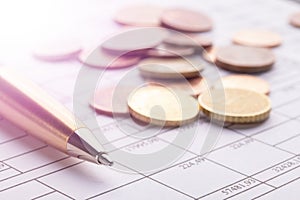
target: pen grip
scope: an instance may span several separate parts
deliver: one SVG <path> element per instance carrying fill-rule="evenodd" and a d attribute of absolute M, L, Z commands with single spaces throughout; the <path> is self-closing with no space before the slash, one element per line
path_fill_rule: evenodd
<path fill-rule="evenodd" d="M 2 68 L 0 71 L 0 115 L 34 136 L 48 144 L 62 151 L 66 152 L 66 147 L 69 136 L 73 134 L 75 130 L 84 126 L 75 118 L 73 114 L 62 105 L 51 97 L 35 84 L 12 71 Z"/>

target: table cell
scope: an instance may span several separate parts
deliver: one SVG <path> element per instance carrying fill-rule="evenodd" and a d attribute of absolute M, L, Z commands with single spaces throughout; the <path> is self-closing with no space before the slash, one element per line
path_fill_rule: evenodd
<path fill-rule="evenodd" d="M 299 122 L 295 120 L 292 120 L 275 127 L 274 127 L 263 132 L 252 137 L 269 144 L 274 145 L 296 135 L 300 134 L 300 129 L 299 131 L 300 123 L 300 122 Z"/>
<path fill-rule="evenodd" d="M 104 166 L 99 166 L 90 163 L 84 162 L 84 163 L 62 170 L 39 179 L 40 181 L 73 198 L 78 199 L 85 199 L 95 195 L 99 194 L 141 178 L 141 176 L 137 174 L 128 174 L 117 171 L 113 169 L 110 169 Z"/>
<path fill-rule="evenodd" d="M 299 179 L 295 181 L 282 187 L 277 189 L 271 192 L 267 193 L 266 193 L 262 196 L 260 196 L 259 200 L 266 200 L 281 199 L 298 200 L 299 198 L 299 197 L 300 179 Z"/>
<path fill-rule="evenodd" d="M 183 192 L 195 198 L 197 198 L 218 190 L 226 185 L 229 185 L 240 180 L 244 179 L 245 177 L 224 167 L 211 162 L 205 159 L 206 158 L 197 157 L 175 166 L 167 170 L 161 172 L 152 176 L 152 178 L 175 189 Z"/>
<path fill-rule="evenodd" d="M 53 191 L 53 190 L 48 187 L 47 187 L 44 185 L 35 181 L 32 181 L 22 184 L 1 192 L 0 195 L 0 199 L 21 199 L 19 198 L 26 199 L 32 199 L 34 198 L 50 192 Z"/>
<path fill-rule="evenodd" d="M 184 200 L 186 200 L 193 199 L 183 194 L 169 188 L 165 186 L 154 181 L 148 179 L 144 179 L 144 180 L 139 181 L 123 187 L 117 190 L 101 195 L 91 199 L 96 200 L 111 200 L 138 199 L 147 200 L 160 199 Z"/>
<path fill-rule="evenodd" d="M 295 137 L 280 144 L 277 146 L 288 151 L 292 152 L 296 154 L 299 154 L 300 152 L 300 135 L 296 137 Z"/>
<path fill-rule="evenodd" d="M 287 121 L 288 121 L 288 118 L 274 112 L 271 112 L 269 119 L 268 119 L 262 123 L 256 124 L 248 124 L 242 125 L 238 124 L 230 126 L 229 128 L 239 132 L 245 135 L 250 136 L 254 135 L 261 132 L 265 131 L 273 127 L 280 125 L 282 122 Z"/>
<path fill-rule="evenodd" d="M 23 154 L 45 146 L 45 144 L 38 140 L 30 136 L 26 136 L 16 140 L 6 143 L 0 145 L 0 160 L 4 160 L 12 158 Z"/>
<path fill-rule="evenodd" d="M 228 167 L 236 170 L 248 176 L 250 176 L 278 163 L 283 161 L 286 159 L 291 157 L 292 155 L 284 151 L 277 149 L 273 147 L 254 140 L 254 139 L 250 138 L 246 138 L 246 139 L 239 141 L 219 150 L 215 151 L 208 155 L 208 158 L 211 159 Z M 269 156 L 273 154 L 275 156 Z"/>
<path fill-rule="evenodd" d="M 229 198 L 243 192 L 255 187 L 260 184 L 260 182 L 252 178 L 247 178 L 238 182 L 225 187 L 209 195 L 204 197 L 199 199 L 207 200 L 224 199 Z"/>
<path fill-rule="evenodd" d="M 268 180 L 281 175 L 291 170 L 300 166 L 300 156 L 295 156 L 297 157 L 294 157 L 278 164 L 254 176 L 254 178 L 264 182 Z"/>
<path fill-rule="evenodd" d="M 26 135 L 26 133 L 22 130 L 18 128 L 13 124 L 9 122 L 6 120 L 1 120 L 0 123 L 0 144 Z"/>
<path fill-rule="evenodd" d="M 16 175 L 20 174 L 21 173 L 15 170 L 16 169 L 9 168 L 0 172 L 0 181 L 3 180 L 7 179 Z"/>
<path fill-rule="evenodd" d="M 23 155 L 21 156 L 15 157 L 6 161 L 6 163 L 15 168 L 23 172 L 38 168 L 45 165 L 52 163 L 63 158 L 67 157 L 67 155 L 56 150 L 50 147 L 46 147 Z"/>

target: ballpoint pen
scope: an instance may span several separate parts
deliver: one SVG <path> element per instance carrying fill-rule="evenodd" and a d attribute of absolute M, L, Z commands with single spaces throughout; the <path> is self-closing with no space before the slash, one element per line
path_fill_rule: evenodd
<path fill-rule="evenodd" d="M 43 141 L 47 144 L 71 156 L 98 164 L 109 165 L 110 167 L 113 163 L 103 149 L 101 145 L 91 131 L 67 109 L 57 101 L 55 100 L 35 84 L 8 69 L 0 68 L 0 115 L 10 121 L 24 130 L 28 133 Z"/>

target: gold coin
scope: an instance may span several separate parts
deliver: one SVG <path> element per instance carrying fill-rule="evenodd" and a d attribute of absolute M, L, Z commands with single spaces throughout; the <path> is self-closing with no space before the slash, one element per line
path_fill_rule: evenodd
<path fill-rule="evenodd" d="M 250 90 L 240 89 L 225 88 L 224 90 L 208 90 L 203 93 L 198 97 L 198 101 L 200 105 L 200 108 L 204 114 L 216 120 L 224 120 L 224 122 L 235 123 L 251 123 L 260 122 L 266 120 L 269 116 L 271 109 L 271 104 L 269 99 L 266 95 L 256 92 Z"/>
<path fill-rule="evenodd" d="M 252 90 L 263 94 L 269 94 L 270 90 L 270 86 L 268 82 L 262 79 L 255 76 L 250 75 L 236 74 L 235 75 L 231 75 L 223 77 L 222 78 L 222 84 L 224 88 L 246 89 Z"/>
<path fill-rule="evenodd" d="M 196 120 L 199 113 L 199 109 L 197 101 L 192 97 L 188 95 L 181 93 L 162 86 L 156 85 L 146 85 L 148 86 L 141 87 L 135 90 L 129 95 L 128 100 L 128 105 L 130 114 L 135 118 L 143 122 L 161 126 L 178 126 L 192 122 Z"/>
<path fill-rule="evenodd" d="M 259 30 L 252 29 L 254 30 L 243 30 L 235 34 L 233 38 L 233 42 L 237 44 L 248 46 L 259 47 L 267 47 L 265 48 L 271 47 L 275 47 L 280 45 L 282 40 L 280 36 L 276 33 L 266 30 Z"/>
<path fill-rule="evenodd" d="M 149 58 L 140 62 L 138 67 L 139 67 L 140 72 L 144 77 L 159 78 L 165 79 L 184 78 L 182 77 L 190 78 L 199 77 L 199 73 L 203 68 L 202 63 L 198 61 L 191 59 L 187 60 L 182 58 Z"/>

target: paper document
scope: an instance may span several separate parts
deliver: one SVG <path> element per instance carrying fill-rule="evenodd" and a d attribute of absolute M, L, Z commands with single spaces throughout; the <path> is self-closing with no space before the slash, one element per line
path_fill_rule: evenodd
<path fill-rule="evenodd" d="M 141 199 L 145 200 L 160 199 L 185 200 L 194 199 L 299 199 L 300 191 L 300 78 L 300 30 L 289 25 L 289 16 L 300 9 L 300 4 L 292 1 L 276 0 L 234 0 L 220 1 L 216 0 L 204 1 L 193 0 L 169 1 L 154 0 L 150 2 L 165 7 L 184 7 L 201 10 L 209 15 L 214 21 L 214 31 L 205 34 L 212 37 L 213 41 L 217 46 L 230 44 L 233 34 L 242 29 L 259 27 L 275 31 L 283 37 L 282 45 L 273 49 L 276 56 L 276 63 L 272 70 L 256 75 L 268 81 L 271 86 L 270 98 L 272 102 L 272 109 L 270 118 L 262 124 L 245 127 L 230 125 L 223 129 L 211 153 L 204 156 L 199 155 L 204 142 L 208 134 L 207 130 L 216 126 L 203 119 L 197 121 L 198 128 L 195 137 L 184 155 L 170 163 L 148 173 L 141 172 L 123 163 L 126 173 L 103 166 L 99 166 L 70 157 L 50 147 L 19 129 L 0 116 L 0 199 L 36 199 L 43 200 L 66 199 L 93 199 L 106 200 Z M 82 64 L 77 61 L 53 62 L 44 62 L 32 57 L 33 42 L 47 32 L 54 32 L 60 28 L 69 34 L 63 37 L 75 37 L 88 45 L 98 42 L 121 28 L 112 21 L 113 14 L 122 6 L 134 3 L 129 0 L 123 1 L 71 1 L 65 0 L 54 3 L 45 0 L 45 6 L 49 6 L 48 14 L 34 10 L 32 16 L 26 19 L 35 32 L 26 31 L 26 27 L 16 27 L 12 24 L 6 26 L 13 29 L 10 36 L 8 29 L 3 29 L 4 38 L 11 36 L 10 40 L 0 41 L 0 60 L 1 66 L 11 67 L 35 82 L 68 108 L 73 110 L 74 90 Z M 107 147 L 111 153 L 121 150 L 131 154 L 143 155 L 158 152 L 167 147 L 177 152 L 186 148 L 174 142 L 174 138 L 181 132 L 177 129 L 165 129 L 152 137 L 142 139 L 126 134 L 120 129 L 120 125 L 132 133 L 147 134 L 147 130 L 141 125 L 123 121 L 117 121 L 108 116 L 97 115 L 98 127 L 90 127 L 96 134 L 98 129 L 108 139 Z M 130 71 L 130 68 L 108 71 L 102 78 L 104 86 L 117 82 L 119 78 Z M 89 116 L 95 116 L 95 112 L 86 104 L 82 104 L 81 120 L 88 124 Z M 55 22 L 48 28 L 42 26 L 43 22 L 38 20 L 40 14 L 53 16 Z M 19 28 L 25 31 L 26 35 L 18 35 Z M 219 69 L 221 75 L 229 74 L 229 72 Z M 17 13 L 18 18 L 11 21 L 21 20 L 22 16 Z M 62 23 L 68 23 L 69 27 L 62 27 Z M 34 1 L 25 2 L 34 6 Z M 135 162 L 134 156 L 128 162 Z"/>

